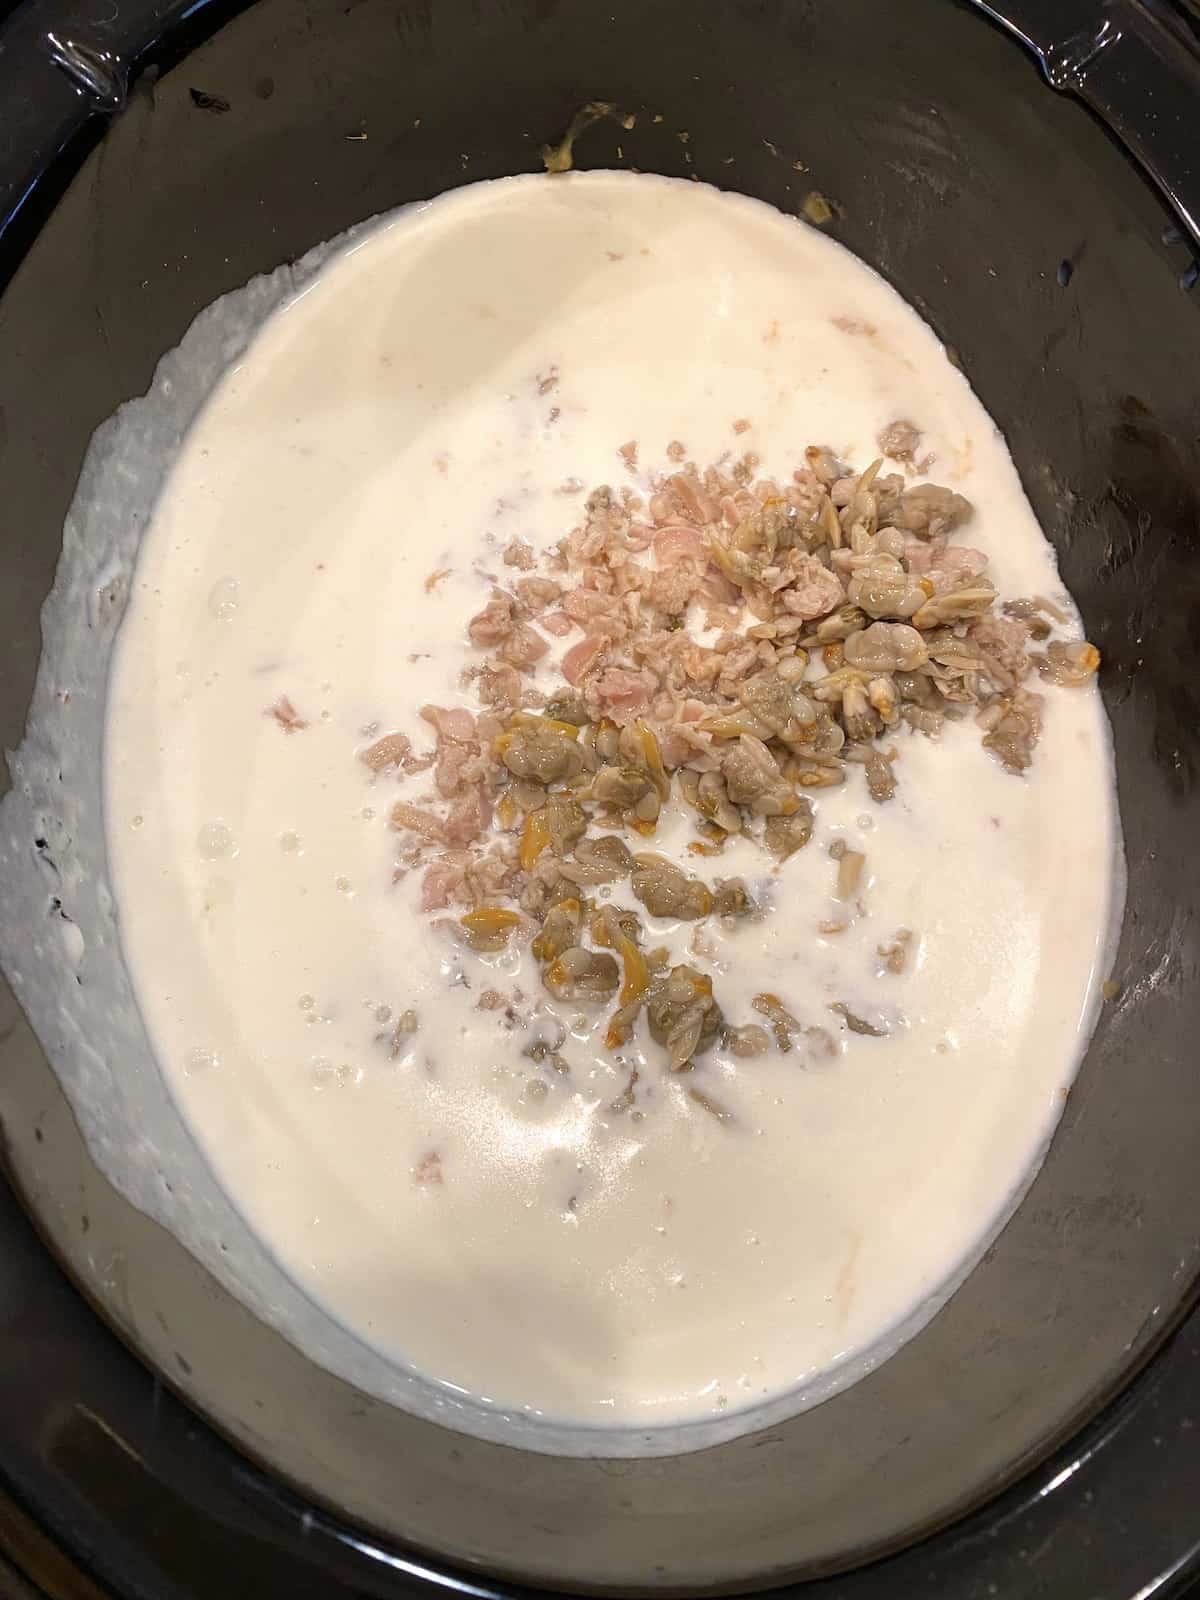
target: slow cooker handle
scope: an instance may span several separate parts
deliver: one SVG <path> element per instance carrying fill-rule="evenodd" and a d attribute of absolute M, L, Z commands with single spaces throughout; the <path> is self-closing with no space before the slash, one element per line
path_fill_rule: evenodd
<path fill-rule="evenodd" d="M 1159 186 L 1194 239 L 1200 244 L 1200 144 L 1195 135 L 1200 105 L 1200 38 L 1184 11 L 1191 0 L 1059 0 L 1051 7 L 1038 0 L 973 0 L 979 8 L 1017 36 L 1037 56 L 1047 81 L 1057 90 L 1075 94 L 1105 122 Z"/>

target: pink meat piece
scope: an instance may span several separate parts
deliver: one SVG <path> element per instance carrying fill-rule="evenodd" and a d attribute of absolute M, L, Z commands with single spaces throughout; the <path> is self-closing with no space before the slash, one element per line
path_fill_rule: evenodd
<path fill-rule="evenodd" d="M 604 639 L 589 635 L 575 644 L 564 654 L 561 665 L 564 676 L 570 684 L 577 685 L 603 652 L 606 643 Z"/>
<path fill-rule="evenodd" d="M 449 860 L 440 860 L 432 863 L 426 870 L 422 882 L 421 909 L 425 912 L 447 908 L 463 880 L 464 871 L 461 865 Z"/>
<path fill-rule="evenodd" d="M 793 482 L 784 490 L 784 499 L 807 520 L 815 519 L 820 511 L 825 492 L 824 487 L 815 474 L 808 469 L 800 469 L 793 474 Z"/>
<path fill-rule="evenodd" d="M 507 719 L 498 715 L 494 710 L 479 713 L 476 724 L 476 739 L 483 750 L 489 750 L 495 739 L 505 731 Z"/>
<path fill-rule="evenodd" d="M 509 637 L 513 623 L 513 602 L 510 596 L 496 592 L 488 603 L 468 624 L 468 636 L 473 644 L 484 647 L 500 643 Z"/>
<path fill-rule="evenodd" d="M 491 804 L 482 786 L 469 790 L 451 806 L 444 823 L 446 838 L 454 844 L 465 845 L 475 841 L 491 823 Z"/>
<path fill-rule="evenodd" d="M 656 531 L 653 541 L 654 554 L 660 564 L 666 565 L 685 558 L 706 559 L 707 551 L 703 541 L 694 528 L 676 524 L 670 524 Z"/>
<path fill-rule="evenodd" d="M 972 622 L 967 636 L 976 646 L 984 659 L 989 677 L 1002 689 L 1012 689 L 1024 679 L 1030 668 L 1026 647 L 1029 636 L 1028 624 L 1022 620 L 999 615 L 985 615 Z"/>
<path fill-rule="evenodd" d="M 697 563 L 691 560 L 679 560 L 654 573 L 649 586 L 648 597 L 652 605 L 671 615 L 679 615 L 685 610 L 701 581 L 701 576 L 697 569 Z"/>
<path fill-rule="evenodd" d="M 939 538 L 925 542 L 915 539 L 906 540 L 901 558 L 908 572 L 919 577 L 927 575 L 933 566 L 939 565 L 946 551 L 947 545 L 945 538 Z"/>
<path fill-rule="evenodd" d="M 425 809 L 400 800 L 393 806 L 391 814 L 391 826 L 398 831 L 409 831 L 430 842 L 445 844 L 446 836 L 443 820 Z"/>
<path fill-rule="evenodd" d="M 505 549 L 502 558 L 505 564 L 516 567 L 524 571 L 531 571 L 535 564 L 535 559 L 533 549 L 527 541 L 519 538 L 514 538 Z"/>
<path fill-rule="evenodd" d="M 557 637 L 567 637 L 573 630 L 576 624 L 563 610 L 546 614 L 541 620 L 541 625 L 545 631 Z"/>
<path fill-rule="evenodd" d="M 447 739 L 462 742 L 472 741 L 475 736 L 475 719 L 469 711 L 461 707 L 444 708 L 434 705 L 427 705 L 420 710 L 421 717 L 434 726 L 439 740 Z"/>
<path fill-rule="evenodd" d="M 506 663 L 489 662 L 479 669 L 476 679 L 480 699 L 484 704 L 509 710 L 515 709 L 520 700 L 521 690 L 521 679 L 516 669 Z"/>
<path fill-rule="evenodd" d="M 596 683 L 596 691 L 600 700 L 614 712 L 628 714 L 643 708 L 649 697 L 649 690 L 641 675 L 618 667 L 609 667 L 602 672 Z"/>
<path fill-rule="evenodd" d="M 719 756 L 712 755 L 713 745 L 712 736 L 699 727 L 697 720 L 682 715 L 661 733 L 660 740 L 663 759 L 669 768 L 688 766 L 698 770 L 705 770 L 719 764 Z M 701 714 L 706 714 L 712 708 L 702 707 Z"/>
<path fill-rule="evenodd" d="M 435 783 L 439 794 L 445 798 L 451 798 L 460 793 L 465 785 L 475 775 L 473 768 L 479 763 L 475 747 L 451 741 L 445 741 L 439 745 L 439 753 L 435 770 Z"/>
<path fill-rule="evenodd" d="M 717 569 L 710 567 L 706 572 L 697 592 L 697 598 L 707 605 L 724 607 L 735 606 L 740 598 L 740 592 L 735 584 Z"/>
<path fill-rule="evenodd" d="M 683 510 L 684 514 L 696 522 L 702 524 L 716 521 L 718 516 L 718 508 L 710 496 L 684 473 L 676 473 L 669 478 L 669 484 Z"/>
<path fill-rule="evenodd" d="M 545 655 L 549 647 L 546 640 L 533 628 L 525 623 L 515 623 L 509 636 L 499 647 L 497 653 L 502 660 L 519 669 L 529 668 Z"/>
<path fill-rule="evenodd" d="M 530 614 L 535 614 L 546 606 L 558 600 L 562 592 L 562 587 L 556 580 L 540 576 L 520 578 L 515 585 L 518 599 Z"/>
<path fill-rule="evenodd" d="M 969 547 L 949 546 L 929 568 L 926 575 L 933 586 L 936 595 L 958 588 L 966 582 L 981 575 L 987 570 L 988 558 L 983 552 Z"/>
<path fill-rule="evenodd" d="M 794 579 L 790 587 L 782 591 L 783 604 L 787 611 L 806 620 L 812 620 L 825 615 L 842 604 L 844 600 L 844 591 L 838 577 L 821 563 L 814 555 L 791 553 Z"/>
<path fill-rule="evenodd" d="M 599 617 L 611 617 L 617 613 L 619 602 L 616 596 L 603 593 L 591 588 L 580 587 L 570 591 L 562 599 L 563 610 L 575 621 L 585 624 Z"/>

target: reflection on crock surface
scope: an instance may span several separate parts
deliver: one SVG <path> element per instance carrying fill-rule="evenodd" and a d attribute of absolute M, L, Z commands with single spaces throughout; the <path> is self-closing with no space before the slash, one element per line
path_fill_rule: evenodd
<path fill-rule="evenodd" d="M 431 775 L 358 760 L 371 732 L 423 730 L 420 707 L 475 704 L 460 678 L 480 657 L 464 637 L 515 537 L 543 552 L 580 523 L 582 506 L 563 486 L 625 482 L 644 492 L 675 438 L 702 464 L 751 448 L 767 472 L 787 477 L 814 441 L 863 468 L 897 416 L 918 424 L 931 478 L 969 496 L 976 512 L 962 541 L 985 552 L 1001 596 L 1066 596 L 999 434 L 929 331 L 880 279 L 812 229 L 697 185 L 604 174 L 506 182 L 463 191 L 360 238 L 269 325 L 215 395 L 184 447 L 141 555 L 113 674 L 108 731 L 108 829 L 126 959 L 164 1072 L 227 1190 L 286 1268 L 331 1313 L 388 1356 L 475 1398 L 559 1420 L 653 1425 L 733 1411 L 794 1387 L 796 1408 L 828 1393 L 916 1328 L 1010 1210 L 1046 1146 L 1092 1020 L 1113 897 L 1114 822 L 1108 736 L 1095 690 L 1045 687 L 1044 730 L 1029 773 L 1014 777 L 983 746 L 971 716 L 931 738 L 897 729 L 896 797 L 876 804 L 857 768 L 841 787 L 814 792 L 814 839 L 780 866 L 747 841 L 689 868 L 708 882 L 742 874 L 765 914 L 698 944 L 691 924 L 653 918 L 649 940 L 711 973 L 730 1022 L 755 1021 L 754 994 L 774 990 L 803 1022 L 827 1025 L 835 1054 L 698 1055 L 685 1090 L 647 1039 L 638 1045 L 640 1098 L 615 1111 L 627 1082 L 585 1005 L 561 1016 L 567 1073 L 556 1073 L 480 996 L 493 987 L 516 1009 L 545 1004 L 537 962 L 518 941 L 500 952 L 462 951 L 431 927 L 391 807 L 433 794 Z M 829 847 L 867 857 L 853 916 L 829 920 L 837 875 Z M 649 848 L 682 851 L 689 825 L 672 806 Z M 889 972 L 878 951 L 901 928 L 914 935 L 903 971 Z M 881 1020 L 878 1038 L 830 1017 L 831 1000 Z M 640 440 L 641 478 L 616 453 Z"/>

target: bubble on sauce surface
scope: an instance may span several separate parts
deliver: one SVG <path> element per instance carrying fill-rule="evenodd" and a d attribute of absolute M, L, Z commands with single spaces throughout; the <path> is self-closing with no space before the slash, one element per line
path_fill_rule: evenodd
<path fill-rule="evenodd" d="M 315 1057 L 310 1064 L 310 1081 L 314 1090 L 321 1091 L 349 1086 L 360 1082 L 363 1076 L 362 1070 L 347 1063 L 336 1064 L 324 1057 Z"/>
<path fill-rule="evenodd" d="M 219 621 L 231 621 L 237 613 L 240 604 L 239 583 L 234 577 L 224 576 L 213 584 L 208 597 L 208 608 L 212 616 Z"/>
<path fill-rule="evenodd" d="M 219 1057 L 213 1050 L 200 1046 L 193 1046 L 187 1051 L 184 1062 L 184 1069 L 185 1075 L 190 1076 L 209 1072 L 219 1065 Z"/>
<path fill-rule="evenodd" d="M 231 857 L 237 854 L 237 844 L 233 833 L 225 823 L 219 820 L 213 820 L 202 825 L 197 834 L 197 849 L 204 860 L 214 860 Z"/>

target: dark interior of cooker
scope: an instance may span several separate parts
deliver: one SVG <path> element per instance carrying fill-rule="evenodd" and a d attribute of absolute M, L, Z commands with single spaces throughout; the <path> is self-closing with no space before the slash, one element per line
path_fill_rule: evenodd
<path fill-rule="evenodd" d="M 66 508 L 90 433 L 120 402 L 146 390 L 156 362 L 211 300 L 368 215 L 464 183 L 541 166 L 540 146 L 559 137 L 582 102 L 601 97 L 638 116 L 633 129 L 603 120 L 580 137 L 577 164 L 642 168 L 738 188 L 794 213 L 813 189 L 833 206 L 829 231 L 885 274 L 933 323 L 999 423 L 1105 663 L 1102 680 L 1115 737 L 1131 890 L 1112 996 L 1043 1174 L 986 1260 L 929 1329 L 863 1383 L 794 1422 L 674 1461 L 569 1461 L 527 1456 L 446 1433 L 369 1401 L 317 1369 L 232 1303 L 166 1235 L 128 1208 L 96 1174 L 29 1030 L 6 989 L 0 990 L 0 1107 L 10 1170 L 58 1256 L 129 1340 L 227 1434 L 315 1499 L 461 1565 L 574 1588 L 720 1590 L 846 1569 L 942 1525 L 1040 1459 L 1122 1384 L 1188 1304 L 1198 1265 L 1200 1083 L 1195 1074 L 1198 861 L 1192 822 L 1197 771 L 1200 454 L 1194 393 L 1200 302 L 1186 290 L 1189 256 L 1163 205 L 1119 148 L 1077 103 L 1053 95 L 1019 46 L 956 0 L 708 0 L 282 0 L 201 8 L 139 0 L 78 36 L 68 76 L 45 55 L 46 96 L 80 85 L 100 110 L 119 111 L 68 186 L 76 142 L 3 240 L 0 322 L 0 740 L 18 743 L 39 649 L 38 608 L 51 582 Z"/>

